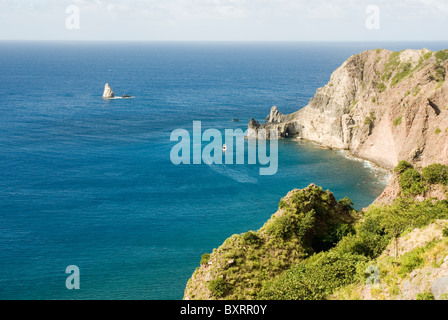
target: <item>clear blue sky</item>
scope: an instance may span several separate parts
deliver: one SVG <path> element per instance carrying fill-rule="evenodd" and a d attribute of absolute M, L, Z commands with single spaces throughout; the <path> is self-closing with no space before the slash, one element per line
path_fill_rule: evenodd
<path fill-rule="evenodd" d="M 183 40 L 246 41 L 270 41 L 274 40 L 287 41 L 410 41 L 414 40 L 441 41 L 448 41 L 448 0 L 407 0 L 401 1 L 385 0 L 258 0 L 53 0 L 0 0 L 0 40 Z M 69 5 L 75 5 L 79 10 L 79 29 L 70 30 L 66 26 L 66 22 L 70 15 L 65 11 Z M 366 27 L 366 20 L 372 15 L 365 11 L 370 4 L 378 7 L 379 29 L 370 29 Z"/>

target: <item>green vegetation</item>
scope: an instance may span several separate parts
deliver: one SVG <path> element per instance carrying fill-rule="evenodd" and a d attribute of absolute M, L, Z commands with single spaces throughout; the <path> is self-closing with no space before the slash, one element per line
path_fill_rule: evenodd
<path fill-rule="evenodd" d="M 407 170 L 400 175 L 399 182 L 401 188 L 404 195 L 409 196 L 414 196 L 423 193 L 425 190 L 425 185 L 422 178 L 421 174 L 416 170 L 412 168 Z"/>
<path fill-rule="evenodd" d="M 397 117 L 399 118 L 394 119 L 393 124 L 394 126 L 398 126 L 401 125 L 402 121 L 402 116 Z"/>
<path fill-rule="evenodd" d="M 249 245 L 255 245 L 260 243 L 260 239 L 254 231 L 249 231 L 244 234 L 243 234 L 242 238 L 243 242 Z"/>
<path fill-rule="evenodd" d="M 400 174 L 401 174 L 407 170 L 413 168 L 413 166 L 408 162 L 404 160 L 401 160 L 394 169 L 394 172 Z"/>
<path fill-rule="evenodd" d="M 355 107 L 359 101 L 360 100 L 355 100 L 352 104 L 350 108 L 351 108 L 351 109 Z"/>
<path fill-rule="evenodd" d="M 394 170 L 397 176 L 403 194 L 390 204 L 373 204 L 364 211 L 354 211 L 352 201 L 347 197 L 336 201 L 332 193 L 312 185 L 304 189 L 292 191 L 279 202 L 279 211 L 257 231 L 251 231 L 230 237 L 218 249 L 214 249 L 212 255 L 204 254 L 201 259 L 201 264 L 210 263 L 203 272 L 212 275 L 212 280 L 205 282 L 212 298 L 223 299 L 328 299 L 345 295 L 356 297 L 355 289 L 364 286 L 367 278 L 371 276 L 367 267 L 374 265 L 381 271 L 381 284 L 388 289 L 372 288 L 372 295 L 377 299 L 400 294 L 399 282 L 412 272 L 427 266 L 439 267 L 448 252 L 448 231 L 447 224 L 441 226 L 444 236 L 399 255 L 399 248 L 403 237 L 416 228 L 423 228 L 436 221 L 448 219 L 448 201 L 431 199 L 419 201 L 414 200 L 415 195 L 424 193 L 430 184 L 448 184 L 448 166 L 435 164 L 422 169 L 421 173 L 406 161 L 400 161 Z M 429 293 L 422 292 L 417 299 L 430 299 Z M 386 247 L 390 252 L 384 255 Z M 199 267 L 195 273 L 202 271 Z"/>
<path fill-rule="evenodd" d="M 441 133 L 441 129 L 440 128 L 436 128 L 435 133 L 436 134 L 440 134 Z"/>
<path fill-rule="evenodd" d="M 256 298 L 267 281 L 279 275 L 294 265 L 299 263 L 309 256 L 319 252 L 329 250 L 344 237 L 354 231 L 352 226 L 355 220 L 351 200 L 346 197 L 337 202 L 332 193 L 316 186 L 312 185 L 307 188 L 293 191 L 279 202 L 279 210 L 259 231 L 251 231 L 230 237 L 218 249 L 214 249 L 211 257 L 204 255 L 201 259 L 201 263 L 213 261 L 207 268 L 215 270 L 214 280 L 208 282 L 208 288 L 214 298 L 234 299 Z"/>
<path fill-rule="evenodd" d="M 400 64 L 400 62 L 399 57 L 401 52 L 394 52 L 390 54 L 388 61 L 385 65 L 384 68 L 384 72 L 381 78 L 384 81 L 389 81 L 393 72 L 397 69 Z"/>
<path fill-rule="evenodd" d="M 403 276 L 413 271 L 413 270 L 422 266 L 424 262 L 423 255 L 426 249 L 422 247 L 418 247 L 417 249 L 411 251 L 404 254 L 400 259 L 400 264 L 398 272 L 401 276 Z"/>
<path fill-rule="evenodd" d="M 352 282 L 358 277 L 358 267 L 369 260 L 365 257 L 348 253 L 340 253 L 331 251 L 321 253 L 313 256 L 305 261 L 294 266 L 289 270 L 277 278 L 267 282 L 262 291 L 261 295 L 261 299 L 276 300 L 321 300 L 333 293 L 335 289 Z"/>
<path fill-rule="evenodd" d="M 434 295 L 432 293 L 428 292 L 423 292 L 425 293 L 419 293 L 417 296 L 416 300 L 434 300 Z"/>
<path fill-rule="evenodd" d="M 446 48 L 445 50 L 441 50 L 435 53 L 435 57 L 439 60 L 442 61 L 446 61 L 444 60 L 448 59 L 448 51 Z"/>
<path fill-rule="evenodd" d="M 427 60 L 432 57 L 433 53 L 431 52 L 426 52 L 428 53 L 424 54 L 423 59 L 426 60 Z"/>
<path fill-rule="evenodd" d="M 403 79 L 410 75 L 412 72 L 413 71 L 412 66 L 410 63 L 404 63 L 402 64 L 401 64 L 399 69 L 398 71 L 392 79 L 391 82 L 391 86 L 395 86 L 397 84 Z"/>
<path fill-rule="evenodd" d="M 368 116 L 364 119 L 364 123 L 365 125 L 369 125 L 369 126 L 373 125 L 375 120 L 376 120 L 376 118 L 373 112 L 371 112 L 370 111 L 369 116 Z"/>
<path fill-rule="evenodd" d="M 425 181 L 430 184 L 437 184 L 448 185 L 448 166 L 435 163 L 437 164 L 433 164 L 426 167 L 422 170 L 422 176 Z"/>
<path fill-rule="evenodd" d="M 208 253 L 204 253 L 201 257 L 200 265 L 201 263 L 201 265 L 206 264 L 209 262 L 210 258 L 210 254 Z"/>
<path fill-rule="evenodd" d="M 372 97 L 371 100 L 372 103 L 375 103 L 376 102 L 376 98 L 374 97 Z"/>
<path fill-rule="evenodd" d="M 424 62 L 432 56 L 432 52 L 428 52 L 421 57 L 418 63 L 414 68 L 410 62 L 400 62 L 400 56 L 401 52 L 394 52 L 390 54 L 388 61 L 384 66 L 383 74 L 381 76 L 381 81 L 388 82 L 390 79 L 390 86 L 392 87 L 396 85 L 406 78 L 412 75 L 415 70 L 419 70 L 422 66 Z M 440 57 L 444 56 L 439 54 Z"/>
<path fill-rule="evenodd" d="M 448 237 L 448 228 L 444 228 L 442 232 L 442 233 L 444 237 Z"/>
<path fill-rule="evenodd" d="M 228 291 L 228 287 L 226 283 L 222 278 L 218 278 L 218 279 L 211 280 L 208 284 L 208 287 L 214 297 L 219 298 L 223 297 Z"/>
<path fill-rule="evenodd" d="M 384 83 L 380 82 L 382 83 L 378 83 L 377 86 L 378 89 L 380 93 L 385 91 L 387 88 L 387 87 Z"/>
<path fill-rule="evenodd" d="M 421 90 L 419 86 L 417 86 L 411 91 L 413 92 L 411 92 L 413 96 L 417 96 L 420 92 Z"/>
<path fill-rule="evenodd" d="M 423 168 L 421 174 L 416 170 L 406 161 L 400 161 L 398 165 L 395 167 L 394 171 L 399 174 L 399 183 L 401 188 L 404 195 L 409 196 L 414 196 L 423 193 L 427 189 L 429 185 L 435 184 L 448 185 L 448 166 L 440 164 L 433 164 Z"/>

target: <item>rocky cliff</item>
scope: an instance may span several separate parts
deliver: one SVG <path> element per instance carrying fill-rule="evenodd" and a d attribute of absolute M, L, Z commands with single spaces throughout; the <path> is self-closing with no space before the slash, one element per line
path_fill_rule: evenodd
<path fill-rule="evenodd" d="M 384 168 L 391 169 L 401 160 L 407 160 L 419 168 L 435 162 L 448 164 L 448 85 L 445 81 L 448 67 L 448 50 L 433 52 L 427 49 L 396 52 L 382 49 L 365 51 L 350 58 L 334 71 L 328 84 L 318 89 L 308 105 L 294 113 L 287 115 L 281 114 L 277 107 L 273 107 L 265 122 L 261 125 L 254 119 L 249 125 L 247 138 L 256 138 L 260 129 L 277 129 L 279 137 L 295 137 L 312 141 L 327 147 L 349 150 L 354 156 L 371 161 Z"/>

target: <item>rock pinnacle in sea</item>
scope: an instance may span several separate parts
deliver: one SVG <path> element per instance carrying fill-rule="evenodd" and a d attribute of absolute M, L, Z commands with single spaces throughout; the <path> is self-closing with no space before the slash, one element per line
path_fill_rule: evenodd
<path fill-rule="evenodd" d="M 107 82 L 105 85 L 105 86 L 103 94 L 103 98 L 110 99 L 110 98 L 114 98 L 114 93 L 108 84 Z"/>

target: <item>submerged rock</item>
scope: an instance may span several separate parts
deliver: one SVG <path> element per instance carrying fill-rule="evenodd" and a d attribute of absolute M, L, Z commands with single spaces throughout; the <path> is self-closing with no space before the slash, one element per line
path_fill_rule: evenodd
<path fill-rule="evenodd" d="M 108 99 L 114 98 L 114 93 L 111 88 L 108 84 L 107 82 L 105 85 L 105 86 L 103 94 L 103 98 Z"/>

